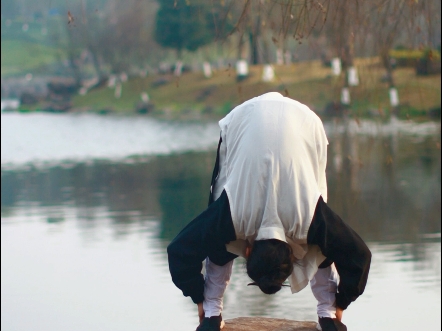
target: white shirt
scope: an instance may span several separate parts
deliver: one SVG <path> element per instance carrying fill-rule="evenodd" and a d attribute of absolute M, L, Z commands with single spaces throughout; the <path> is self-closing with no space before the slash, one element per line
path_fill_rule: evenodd
<path fill-rule="evenodd" d="M 234 109 L 220 121 L 222 143 L 220 147 L 220 172 L 214 188 L 214 199 L 218 198 L 224 188 L 228 195 L 237 241 L 227 245 L 227 251 L 243 256 L 246 241 L 251 243 L 255 240 L 276 239 L 289 243 L 292 247 L 297 261 L 292 274 L 289 278 L 293 292 L 297 292 L 304 288 L 317 271 L 317 267 L 325 258 L 320 252 L 319 247 L 307 245 L 307 233 L 312 220 L 317 202 L 320 196 L 326 201 L 327 197 L 327 187 L 325 173 L 328 143 L 322 123 L 318 116 L 305 105 L 275 92 L 271 92 L 247 101 Z"/>

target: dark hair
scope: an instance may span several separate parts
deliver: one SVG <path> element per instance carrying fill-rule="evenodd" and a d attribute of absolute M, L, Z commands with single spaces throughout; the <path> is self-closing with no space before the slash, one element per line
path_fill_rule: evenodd
<path fill-rule="evenodd" d="M 293 270 L 294 257 L 293 255 L 292 248 L 285 242 L 275 239 L 270 239 L 266 240 L 259 240 L 254 242 L 252 249 L 246 263 L 247 275 L 255 282 L 248 285 L 257 285 L 265 294 L 274 294 L 280 290 L 284 281 L 289 277 Z"/>

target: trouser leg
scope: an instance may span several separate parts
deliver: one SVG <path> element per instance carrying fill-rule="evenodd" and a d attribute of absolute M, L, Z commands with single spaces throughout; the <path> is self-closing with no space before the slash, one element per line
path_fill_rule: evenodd
<path fill-rule="evenodd" d="M 339 280 L 339 276 L 336 269 L 335 265 L 331 264 L 328 268 L 318 269 L 318 270 L 314 277 L 310 282 L 310 285 L 313 293 L 318 302 L 317 307 L 317 313 L 319 317 L 325 317 L 336 318 L 335 295 L 336 294 Z"/>
<path fill-rule="evenodd" d="M 203 306 L 205 313 L 205 317 L 219 316 L 221 314 L 223 307 L 223 296 L 226 288 L 230 281 L 231 274 L 232 272 L 233 260 L 227 263 L 223 266 L 219 266 L 212 262 L 207 257 L 206 262 L 206 272 L 204 292 L 204 297 Z"/>

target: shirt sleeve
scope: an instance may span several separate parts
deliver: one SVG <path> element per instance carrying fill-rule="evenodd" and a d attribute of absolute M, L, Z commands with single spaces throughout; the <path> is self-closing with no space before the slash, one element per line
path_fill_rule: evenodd
<path fill-rule="evenodd" d="M 204 299 L 204 279 L 201 272 L 202 268 L 202 263 L 208 256 L 211 261 L 217 265 L 222 266 L 234 259 L 238 256 L 231 253 L 227 252 L 225 244 L 236 239 L 235 231 L 232 222 L 227 194 L 224 190 L 220 197 L 215 201 L 203 212 L 187 225 L 173 240 L 167 247 L 169 267 L 173 282 L 178 288 L 182 290 L 184 296 L 190 296 L 194 303 L 201 303 Z"/>
<path fill-rule="evenodd" d="M 342 309 L 346 309 L 350 303 L 356 300 L 364 291 L 367 282 L 371 259 L 371 253 L 367 246 L 358 234 L 345 223 L 342 220 L 339 216 L 332 211 L 321 197 L 318 202 L 313 220 L 308 232 L 308 236 L 307 240 L 309 244 L 315 244 L 319 246 L 324 256 L 330 261 L 334 262 L 340 278 L 338 290 L 336 294 L 336 306 Z"/>
<path fill-rule="evenodd" d="M 204 299 L 203 306 L 205 314 L 205 317 L 219 316 L 222 312 L 223 306 L 223 299 L 224 293 L 230 281 L 231 276 L 232 272 L 233 261 L 231 261 L 222 266 L 219 266 L 215 264 L 207 257 L 205 266 L 206 268 L 206 272 L 204 292 Z"/>
<path fill-rule="evenodd" d="M 327 189 L 326 170 L 327 160 L 327 152 L 328 140 L 321 120 L 318 117 L 317 133 L 316 140 L 316 144 L 318 159 L 318 181 L 319 191 L 320 191 L 324 201 L 327 202 L 327 198 L 328 194 Z"/>

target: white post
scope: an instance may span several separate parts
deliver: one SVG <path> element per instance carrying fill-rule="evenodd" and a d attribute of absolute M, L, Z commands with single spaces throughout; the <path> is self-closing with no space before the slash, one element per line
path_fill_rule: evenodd
<path fill-rule="evenodd" d="M 110 88 L 114 88 L 116 84 L 117 78 L 115 75 L 110 75 L 109 77 L 107 86 Z"/>
<path fill-rule="evenodd" d="M 141 93 L 141 99 L 144 103 L 148 103 L 150 99 L 148 93 L 144 91 L 144 92 Z"/>
<path fill-rule="evenodd" d="M 126 82 L 128 79 L 128 75 L 124 72 L 123 71 L 120 75 L 120 78 L 121 82 Z"/>
<path fill-rule="evenodd" d="M 279 65 L 283 65 L 284 63 L 283 54 L 282 49 L 277 49 L 276 54 L 276 64 Z"/>
<path fill-rule="evenodd" d="M 345 105 L 349 105 L 350 103 L 350 93 L 349 88 L 345 87 L 343 87 L 341 93 L 341 103 Z"/>
<path fill-rule="evenodd" d="M 359 84 L 359 80 L 357 71 L 356 67 L 349 67 L 348 70 L 348 82 L 349 86 L 358 86 Z"/>
<path fill-rule="evenodd" d="M 336 58 L 338 57 L 331 59 L 332 71 L 333 75 L 338 76 L 341 74 L 341 62 L 340 58 Z"/>
<path fill-rule="evenodd" d="M 263 69 L 262 80 L 264 82 L 270 82 L 274 80 L 274 70 L 272 65 L 266 64 L 268 65 L 264 65 Z"/>
<path fill-rule="evenodd" d="M 244 77 L 248 75 L 248 64 L 246 60 L 242 59 L 240 60 L 238 60 L 236 64 L 236 68 L 237 76 L 242 77 Z"/>
<path fill-rule="evenodd" d="M 286 65 L 290 65 L 292 62 L 292 55 L 290 51 L 286 50 L 286 52 L 284 54 L 284 60 Z"/>
<path fill-rule="evenodd" d="M 203 63 L 203 69 L 204 75 L 206 78 L 210 78 L 212 75 L 212 71 L 210 63 L 206 61 L 206 62 Z"/>
<path fill-rule="evenodd" d="M 182 72 L 183 62 L 179 60 L 179 61 L 176 62 L 175 70 L 174 71 L 174 75 L 178 77 L 181 76 Z"/>
<path fill-rule="evenodd" d="M 389 89 L 389 91 L 390 103 L 392 107 L 396 107 L 399 106 L 399 98 L 397 89 L 394 87 L 393 87 Z"/>

